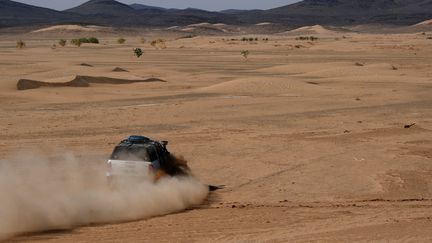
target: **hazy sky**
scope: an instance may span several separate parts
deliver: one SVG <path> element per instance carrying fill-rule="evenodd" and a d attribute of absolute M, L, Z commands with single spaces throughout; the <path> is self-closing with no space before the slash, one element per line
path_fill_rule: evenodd
<path fill-rule="evenodd" d="M 119 1 L 128 4 L 135 3 L 139 3 L 147 5 L 156 6 L 166 7 L 171 8 L 185 8 L 190 7 L 211 10 L 236 9 L 265 9 L 282 6 L 296 2 L 300 0 L 121 0 Z M 88 0 L 13 0 L 15 1 L 33 5 L 46 7 L 55 9 L 62 10 L 74 7 L 87 1 Z"/>

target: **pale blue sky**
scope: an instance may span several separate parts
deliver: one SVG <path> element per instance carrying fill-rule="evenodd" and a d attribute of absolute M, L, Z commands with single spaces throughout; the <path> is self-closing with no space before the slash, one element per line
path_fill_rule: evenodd
<path fill-rule="evenodd" d="M 119 1 L 128 4 L 135 3 L 139 3 L 147 5 L 164 7 L 171 8 L 186 8 L 190 7 L 211 10 L 238 9 L 267 9 L 290 4 L 300 0 L 121 0 Z M 59 10 L 62 10 L 74 7 L 87 1 L 88 0 L 13 0 L 15 1 L 33 5 L 51 8 Z"/>

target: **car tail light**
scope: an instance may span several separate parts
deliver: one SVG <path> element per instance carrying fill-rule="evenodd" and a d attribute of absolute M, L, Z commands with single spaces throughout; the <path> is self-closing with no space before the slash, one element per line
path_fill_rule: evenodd
<path fill-rule="evenodd" d="M 148 167 L 148 169 L 150 173 L 153 172 L 154 172 L 153 164 L 152 166 L 151 163 Z"/>

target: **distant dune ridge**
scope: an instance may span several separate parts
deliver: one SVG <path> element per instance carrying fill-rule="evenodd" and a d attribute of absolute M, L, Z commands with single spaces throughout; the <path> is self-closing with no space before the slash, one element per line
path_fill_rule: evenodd
<path fill-rule="evenodd" d="M 294 35 L 333 35 L 338 34 L 342 32 L 349 32 L 349 30 L 341 28 L 334 28 L 324 27 L 320 25 L 315 25 L 311 26 L 305 26 L 281 33 L 279 34 Z"/>
<path fill-rule="evenodd" d="M 85 26 L 77 25 L 55 25 L 50 27 L 39 29 L 32 31 L 32 33 L 51 32 L 93 32 L 109 30 L 110 29 L 109 27 L 105 27 L 92 25 Z"/>
<path fill-rule="evenodd" d="M 0 0 L 0 27 L 29 25 L 36 24 L 57 24 L 66 23 L 73 24 L 84 23 L 98 25 L 123 26 L 161 26 L 168 27 L 174 24 L 185 25 L 203 22 L 241 25 L 248 24 L 256 24 L 268 22 L 297 27 L 308 25 L 337 25 L 380 24 L 412 25 L 432 18 L 432 0 L 306 0 L 280 7 L 267 10 L 227 10 L 215 12 L 189 8 L 185 9 L 169 9 L 138 4 L 129 5 L 113 0 L 92 0 L 73 8 L 63 11 L 58 11 L 37 7 L 8 0 Z"/>
<path fill-rule="evenodd" d="M 428 20 L 421 22 L 417 24 L 414 25 L 417 26 L 432 26 L 432 19 Z"/>

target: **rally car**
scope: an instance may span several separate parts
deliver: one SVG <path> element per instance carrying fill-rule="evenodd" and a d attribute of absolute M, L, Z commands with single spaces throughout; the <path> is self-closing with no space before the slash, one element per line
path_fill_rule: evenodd
<path fill-rule="evenodd" d="M 107 178 L 110 183 L 114 181 L 135 179 L 142 180 L 151 180 L 156 181 L 161 177 L 165 175 L 175 176 L 176 175 L 184 175 L 188 173 L 188 168 L 186 164 L 179 163 L 179 160 L 172 156 L 167 149 L 168 141 L 158 141 L 142 136 L 129 136 L 128 138 L 120 142 L 114 149 L 107 163 Z"/>

